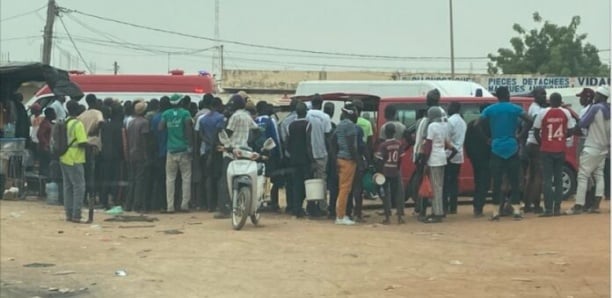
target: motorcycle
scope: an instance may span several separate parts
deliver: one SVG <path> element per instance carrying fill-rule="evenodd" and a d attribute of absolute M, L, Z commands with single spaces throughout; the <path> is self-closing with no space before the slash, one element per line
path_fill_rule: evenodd
<path fill-rule="evenodd" d="M 232 227 L 236 230 L 240 230 L 245 224 L 248 216 L 254 225 L 258 224 L 260 220 L 259 208 L 263 205 L 264 201 L 265 166 L 264 162 L 268 157 L 264 154 L 260 154 L 249 148 L 235 148 L 231 147 L 229 138 L 223 130 L 219 135 L 219 139 L 223 147 L 224 151 L 232 154 L 233 160 L 229 163 L 226 176 L 228 188 L 232 202 Z M 263 153 L 268 152 L 277 146 L 272 138 L 268 138 L 264 143 L 262 149 Z"/>

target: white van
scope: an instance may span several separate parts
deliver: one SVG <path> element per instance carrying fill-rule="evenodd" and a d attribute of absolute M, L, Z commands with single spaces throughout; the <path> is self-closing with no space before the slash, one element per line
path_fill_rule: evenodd
<path fill-rule="evenodd" d="M 459 97 L 471 97 L 476 95 L 480 88 L 483 97 L 492 97 L 493 95 L 484 87 L 476 83 L 467 81 L 439 80 L 441 81 L 384 81 L 303 81 L 298 84 L 295 96 L 308 96 L 317 93 L 321 94 L 328 93 L 364 94 L 375 95 L 382 98 L 389 97 L 401 97 L 424 96 L 432 89 L 438 89 L 442 97 L 452 96 Z"/>

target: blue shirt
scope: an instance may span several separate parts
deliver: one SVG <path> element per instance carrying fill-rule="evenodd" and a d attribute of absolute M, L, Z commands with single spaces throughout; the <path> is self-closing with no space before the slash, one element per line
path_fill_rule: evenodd
<path fill-rule="evenodd" d="M 158 128 L 161 121 L 161 117 L 162 113 L 160 112 L 153 116 L 150 122 L 151 130 L 154 136 L 157 143 L 158 153 L 158 157 L 165 157 L 167 153 L 167 130 L 160 131 Z"/>
<path fill-rule="evenodd" d="M 509 102 L 499 102 L 488 107 L 482 112 L 481 117 L 483 119 L 488 119 L 490 124 L 492 141 L 492 152 L 502 158 L 507 159 L 518 153 L 518 141 L 516 137 L 516 133 L 519 123 L 519 118 L 524 112 L 522 108 Z"/>
<path fill-rule="evenodd" d="M 200 118 L 199 124 L 200 134 L 202 138 L 205 148 L 204 152 L 210 151 L 216 143 L 217 137 L 218 132 L 225 127 L 224 116 L 220 113 L 216 111 L 213 111 L 208 114 Z"/>
<path fill-rule="evenodd" d="M 277 130 L 277 125 L 272 117 L 265 115 L 267 116 L 260 116 L 255 119 L 255 121 L 261 129 L 262 127 L 265 132 L 265 139 L 271 138 L 275 141 L 276 147 L 272 151 L 272 155 L 276 157 L 281 157 L 281 146 L 279 136 Z"/>
<path fill-rule="evenodd" d="M 357 143 L 357 127 L 354 123 L 347 119 L 344 119 L 337 125 L 336 132 L 338 149 L 337 158 L 346 159 L 353 159 L 353 156 L 351 154 L 350 148 L 353 147 L 356 149 Z M 355 139 L 353 140 L 353 144 L 349 144 L 346 138 L 348 136 L 355 136 Z"/>

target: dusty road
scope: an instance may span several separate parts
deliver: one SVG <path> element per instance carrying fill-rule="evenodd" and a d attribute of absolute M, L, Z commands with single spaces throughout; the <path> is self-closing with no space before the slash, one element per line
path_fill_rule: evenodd
<path fill-rule="evenodd" d="M 0 201 L 0 297 L 364 297 L 610 297 L 610 229 L 609 202 L 602 203 L 604 214 L 541 218 L 530 215 L 520 223 L 507 218 L 493 224 L 485 218 L 473 219 L 469 206 L 460 206 L 459 215 L 450 216 L 443 224 L 424 225 L 409 217 L 407 224 L 386 226 L 375 224 L 379 219 L 372 210 L 368 223 L 350 227 L 333 225 L 330 221 L 295 220 L 283 215 L 264 214 L 261 228 L 249 224 L 241 232 L 232 231 L 229 220 L 213 220 L 211 213 L 151 214 L 160 221 L 123 223 L 102 221 L 110 217 L 98 212 L 94 225 L 65 223 L 61 207 L 30 201 Z M 48 267 L 24 267 L 34 263 L 53 265 Z M 116 276 L 116 270 L 125 270 L 127 276 Z M 178 230 L 182 234 L 165 234 L 166 230 Z"/>

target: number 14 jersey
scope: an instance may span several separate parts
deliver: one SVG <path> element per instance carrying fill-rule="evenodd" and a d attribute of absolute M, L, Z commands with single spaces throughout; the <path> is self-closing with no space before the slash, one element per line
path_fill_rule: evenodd
<path fill-rule="evenodd" d="M 540 149 L 543 152 L 557 153 L 565 151 L 566 145 L 567 132 L 569 128 L 574 127 L 575 122 L 568 110 L 564 108 L 554 108 L 550 107 L 542 110 L 536 116 L 533 127 L 540 129 L 541 142 Z"/>

